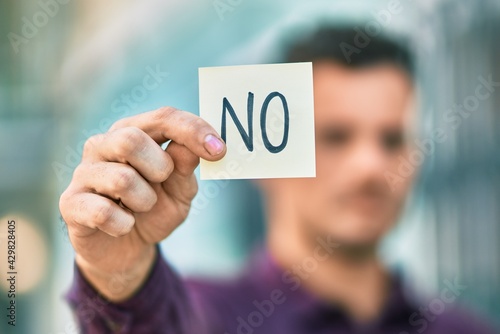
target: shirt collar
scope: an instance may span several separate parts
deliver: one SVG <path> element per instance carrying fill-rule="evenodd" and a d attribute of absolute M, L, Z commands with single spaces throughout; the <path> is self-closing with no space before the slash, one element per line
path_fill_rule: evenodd
<path fill-rule="evenodd" d="M 319 298 L 305 289 L 302 285 L 294 291 L 291 290 L 291 286 L 284 278 L 286 272 L 274 259 L 267 248 L 260 246 L 254 251 L 246 268 L 246 276 L 256 281 L 259 286 L 271 287 L 274 289 L 280 289 L 286 292 L 289 300 L 287 304 L 292 317 L 295 315 L 310 324 L 314 324 L 314 326 L 320 326 L 323 322 L 340 321 L 351 322 L 347 315 L 337 306 Z M 401 275 L 396 271 L 391 272 L 390 292 L 384 307 L 378 319 L 368 325 L 395 323 L 407 323 L 410 316 L 415 310 L 413 299 L 408 291 L 405 291 L 403 281 Z"/>

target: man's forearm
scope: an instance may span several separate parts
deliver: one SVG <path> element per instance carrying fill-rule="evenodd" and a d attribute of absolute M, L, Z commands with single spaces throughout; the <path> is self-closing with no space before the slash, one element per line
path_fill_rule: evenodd
<path fill-rule="evenodd" d="M 115 272 L 107 272 L 96 268 L 90 263 L 86 261 L 77 254 L 76 258 L 76 262 L 82 274 L 95 289 L 104 297 L 108 300 L 114 302 L 120 302 L 129 298 L 142 286 L 148 275 L 154 262 L 157 251 L 155 246 L 151 245 L 150 247 L 146 248 L 142 254 L 132 263 L 126 266 L 127 269 Z"/>

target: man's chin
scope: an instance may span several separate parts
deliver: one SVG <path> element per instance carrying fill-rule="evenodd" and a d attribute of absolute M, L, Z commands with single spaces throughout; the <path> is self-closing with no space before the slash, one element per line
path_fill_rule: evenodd
<path fill-rule="evenodd" d="M 376 248 L 379 244 L 380 238 L 376 238 L 368 239 L 370 238 L 362 239 L 358 237 L 359 238 L 341 238 L 337 239 L 340 246 L 341 247 L 345 249 L 350 249 L 354 250 L 359 249 L 359 250 Z"/>
<path fill-rule="evenodd" d="M 388 228 L 383 224 L 373 223 L 373 220 L 370 221 L 357 219 L 344 220 L 342 226 L 338 225 L 330 228 L 329 234 L 331 239 L 333 239 L 341 245 L 357 247 L 372 247 L 378 244 L 386 234 Z"/>

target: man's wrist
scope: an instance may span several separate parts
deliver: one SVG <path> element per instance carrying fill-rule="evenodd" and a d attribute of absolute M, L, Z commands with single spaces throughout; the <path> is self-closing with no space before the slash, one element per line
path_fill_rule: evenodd
<path fill-rule="evenodd" d="M 77 254 L 76 257 L 76 263 L 85 279 L 105 298 L 112 302 L 120 302 L 129 298 L 137 292 L 148 277 L 157 255 L 156 245 L 150 245 L 133 262 L 124 267 L 125 269 L 110 271 L 95 267 Z"/>

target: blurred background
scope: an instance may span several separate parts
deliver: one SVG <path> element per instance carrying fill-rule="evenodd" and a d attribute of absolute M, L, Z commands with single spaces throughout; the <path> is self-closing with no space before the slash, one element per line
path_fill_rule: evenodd
<path fill-rule="evenodd" d="M 0 252 L 5 255 L 8 220 L 15 220 L 17 229 L 17 320 L 15 328 L 8 326 L 3 310 L 0 319 L 0 333 L 32 333 L 51 334 L 76 333 L 71 313 L 62 297 L 71 283 L 74 255 L 58 211 L 58 198 L 69 182 L 74 168 L 79 162 L 83 143 L 90 135 L 105 131 L 117 119 L 166 105 L 198 113 L 198 67 L 256 63 L 277 61 L 281 45 L 288 39 L 315 26 L 319 22 L 382 22 L 381 12 L 388 11 L 391 1 L 191 0 L 107 0 L 0 1 Z M 429 138 L 433 130 L 443 129 L 449 137 L 426 157 L 418 183 L 398 226 L 380 250 L 388 264 L 402 271 L 408 285 L 430 295 L 442 290 L 445 281 L 456 279 L 467 287 L 458 302 L 500 323 L 500 87 L 492 87 L 490 96 L 478 103 L 470 114 L 459 113 L 460 106 L 471 102 L 481 78 L 500 81 L 500 2 L 496 0 L 461 1 L 457 0 L 395 0 L 402 10 L 390 17 L 385 26 L 388 31 L 408 37 L 412 41 L 417 58 L 421 103 L 421 139 Z M 249 181 L 203 181 L 188 220 L 162 246 L 166 255 L 182 274 L 216 277 L 236 273 L 265 230 L 259 193 Z M 0 309 L 5 310 L 8 302 L 5 277 L 7 270 L 6 255 L 0 258 Z M 157 73 L 154 88 L 144 86 L 143 79 L 152 72 Z"/>

